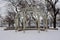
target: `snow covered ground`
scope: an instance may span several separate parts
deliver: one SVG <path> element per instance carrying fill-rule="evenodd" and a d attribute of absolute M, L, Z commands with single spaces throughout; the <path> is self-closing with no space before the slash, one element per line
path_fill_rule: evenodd
<path fill-rule="evenodd" d="M 39 33 L 38 34 L 38 30 L 26 30 L 25 33 L 22 31 L 16 32 L 13 30 L 11 30 L 7 31 L 9 30 L 5 31 L 3 29 L 5 28 L 0 28 L 0 40 L 60 40 L 60 29 L 58 30 L 49 30 L 46 32 L 47 31 L 42 31 Z"/>

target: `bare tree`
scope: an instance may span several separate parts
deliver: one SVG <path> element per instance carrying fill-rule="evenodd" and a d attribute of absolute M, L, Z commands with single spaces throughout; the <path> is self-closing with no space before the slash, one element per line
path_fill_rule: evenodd
<path fill-rule="evenodd" d="M 25 1 L 21 0 L 9 0 L 9 1 L 14 7 L 16 12 L 16 16 L 15 16 L 17 24 L 16 22 L 17 27 L 18 26 L 20 26 L 20 14 L 19 14 L 21 11 L 26 13 L 25 8 L 26 8 L 28 3 L 27 2 L 26 0 Z"/>
<path fill-rule="evenodd" d="M 5 20 L 8 24 L 9 28 L 11 25 L 14 27 L 14 24 L 15 14 L 16 16 L 15 12 L 8 12 L 8 14 L 5 19 Z"/>
<path fill-rule="evenodd" d="M 56 17 L 59 12 L 59 9 L 56 8 L 56 5 L 59 0 L 53 0 L 55 1 L 51 0 L 45 0 L 47 3 L 47 9 L 51 14 L 51 15 L 53 18 L 53 25 L 55 29 L 56 27 Z"/>

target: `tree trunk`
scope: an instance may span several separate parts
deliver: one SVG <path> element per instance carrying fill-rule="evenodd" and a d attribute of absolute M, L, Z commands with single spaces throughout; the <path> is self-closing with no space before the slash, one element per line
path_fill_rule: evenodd
<path fill-rule="evenodd" d="M 54 19 L 53 23 L 53 27 L 56 28 L 56 16 L 55 14 L 53 21 Z"/>

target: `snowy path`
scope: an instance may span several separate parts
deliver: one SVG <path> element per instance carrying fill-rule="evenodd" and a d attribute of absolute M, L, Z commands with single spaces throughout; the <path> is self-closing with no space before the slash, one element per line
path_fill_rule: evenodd
<path fill-rule="evenodd" d="M 24 33 L 23 32 L 23 31 L 16 32 L 13 30 L 14 31 L 9 30 L 11 31 L 7 31 L 1 30 L 3 28 L 0 28 L 0 36 L 0 40 L 60 40 L 60 29 L 58 30 L 48 30 L 48 32 L 44 31 L 42 31 L 39 33 L 38 34 L 38 30 L 29 30 Z"/>

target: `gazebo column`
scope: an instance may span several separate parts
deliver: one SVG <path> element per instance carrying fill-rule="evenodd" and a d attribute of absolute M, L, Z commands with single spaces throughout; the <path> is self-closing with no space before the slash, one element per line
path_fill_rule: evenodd
<path fill-rule="evenodd" d="M 23 14 L 23 30 L 25 34 L 25 30 L 26 24 L 25 25 L 26 20 L 26 16 L 24 15 L 26 15 L 24 11 Z"/>
<path fill-rule="evenodd" d="M 38 31 L 40 34 L 40 15 L 38 14 L 37 13 L 38 17 L 38 22 L 37 20 L 38 24 L 37 27 L 38 25 Z"/>
<path fill-rule="evenodd" d="M 15 26 L 16 24 L 15 29 L 16 31 L 18 28 L 18 14 L 16 14 L 15 21 Z"/>
<path fill-rule="evenodd" d="M 46 32 L 48 28 L 48 25 L 47 14 L 46 15 Z"/>

